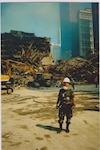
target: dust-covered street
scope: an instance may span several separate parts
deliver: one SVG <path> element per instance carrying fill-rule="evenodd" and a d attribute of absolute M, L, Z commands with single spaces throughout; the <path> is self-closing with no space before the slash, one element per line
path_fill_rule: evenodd
<path fill-rule="evenodd" d="M 74 91 L 75 95 L 76 107 L 73 112 L 73 116 L 71 122 L 70 128 L 70 132 L 68 134 L 63 130 L 60 134 L 56 134 L 59 126 L 58 123 L 58 110 L 54 107 L 56 107 L 56 103 L 57 97 L 59 90 L 60 89 L 56 87 L 46 88 L 41 88 L 39 89 L 23 87 L 15 88 L 13 93 L 8 95 L 9 94 L 3 94 L 1 97 L 1 113 L 2 121 L 1 125 L 2 137 L 2 150 L 58 150 L 95 150 L 99 150 L 100 146 L 99 144 L 100 139 L 99 132 L 99 117 L 100 113 L 96 107 L 99 103 L 99 92 L 98 94 L 99 89 L 94 86 L 96 85 L 76 85 Z M 65 121 L 62 128 L 65 129 Z"/>

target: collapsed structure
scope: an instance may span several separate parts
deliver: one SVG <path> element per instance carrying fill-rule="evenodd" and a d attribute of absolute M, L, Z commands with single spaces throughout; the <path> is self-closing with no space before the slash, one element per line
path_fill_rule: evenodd
<path fill-rule="evenodd" d="M 27 33 L 19 31 L 15 31 L 11 30 L 10 33 L 7 33 L 1 34 L 1 49 L 2 49 L 1 53 L 1 57 L 2 61 L 1 62 L 1 73 L 5 75 L 5 74 L 9 74 L 9 75 L 11 79 L 12 75 L 15 81 L 15 85 L 19 85 L 19 84 L 23 85 L 27 85 L 29 81 L 35 80 L 34 79 L 34 74 L 35 76 L 36 72 L 41 73 L 48 73 L 48 65 L 53 65 L 54 63 L 52 56 L 50 52 L 50 38 L 44 37 L 36 37 L 34 33 Z M 43 59 L 44 59 L 45 57 L 47 61 L 48 60 L 45 64 Z M 45 78 L 47 79 L 48 74 Z M 34 70 L 36 71 L 33 71 Z"/>
<path fill-rule="evenodd" d="M 38 37 L 33 33 L 26 33 L 21 31 L 17 31 L 11 30 L 10 33 L 2 33 L 1 36 L 1 59 L 4 60 L 9 60 L 17 62 L 19 62 L 21 66 L 22 62 L 23 63 L 32 67 L 38 72 L 41 73 L 47 73 L 51 74 L 53 78 L 53 82 L 57 81 L 66 76 L 72 77 L 76 80 L 75 81 L 93 80 L 94 76 L 98 74 L 98 63 L 99 65 L 98 57 L 98 53 L 96 53 L 87 60 L 80 57 L 81 58 L 74 58 L 70 60 L 62 60 L 55 62 L 51 54 L 50 50 L 51 46 L 50 42 L 50 38 L 46 37 Z M 15 81 L 15 85 L 21 84 L 22 85 L 26 85 L 28 82 L 33 80 L 33 77 L 30 71 L 29 70 L 25 70 L 25 67 L 21 67 L 23 68 L 16 66 L 15 68 L 14 64 L 12 67 L 11 65 L 12 74 L 13 76 Z M 1 71 L 2 75 L 5 69 L 5 66 L 1 64 Z"/>
<path fill-rule="evenodd" d="M 40 65 L 41 59 L 47 56 L 49 56 L 50 52 L 50 38 L 44 37 L 36 37 L 34 33 L 27 33 L 19 31 L 12 31 L 11 29 L 10 33 L 5 33 L 1 34 L 1 50 L 2 48 L 1 54 L 1 58 L 4 59 L 10 59 L 19 61 L 24 62 L 25 62 L 36 65 L 36 66 Z"/>

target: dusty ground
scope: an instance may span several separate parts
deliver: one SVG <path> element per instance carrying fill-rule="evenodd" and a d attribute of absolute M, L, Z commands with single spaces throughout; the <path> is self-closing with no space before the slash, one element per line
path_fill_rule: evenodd
<path fill-rule="evenodd" d="M 66 133 L 64 130 L 59 134 L 57 134 L 58 125 L 57 121 L 58 117 L 57 114 L 58 110 L 55 107 L 57 96 L 59 89 L 60 88 L 44 89 L 39 89 L 41 90 L 33 89 L 29 89 L 24 87 L 20 87 L 22 88 L 15 89 L 13 93 L 10 95 L 2 95 L 1 104 L 2 102 L 1 108 L 2 124 L 1 122 L 2 142 L 2 150 L 68 150 L 99 150 L 100 147 L 99 142 L 99 116 L 100 112 L 95 107 L 99 102 L 98 90 L 94 87 L 89 91 L 88 92 L 83 90 L 78 91 L 78 86 L 76 92 L 75 90 L 76 107 L 74 110 L 74 114 L 72 119 L 71 122 L 70 129 L 70 133 Z M 65 130 L 65 123 L 64 121 L 63 127 Z M 87 85 L 86 88 L 88 89 Z"/>

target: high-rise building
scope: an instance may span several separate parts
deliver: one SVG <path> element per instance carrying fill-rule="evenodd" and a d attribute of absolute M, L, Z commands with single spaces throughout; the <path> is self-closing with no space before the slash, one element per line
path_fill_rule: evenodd
<path fill-rule="evenodd" d="M 82 39 L 83 36 L 80 35 L 79 20 L 78 15 L 80 9 L 92 8 L 91 7 L 91 3 L 86 3 L 70 2 L 60 2 L 59 5 L 59 10 L 58 10 L 60 18 L 59 21 L 58 37 L 58 42 L 56 47 L 56 49 L 54 45 L 53 47 L 53 51 L 52 51 L 54 56 L 57 56 L 55 57 L 56 61 L 58 58 L 62 60 L 70 59 L 74 57 L 76 57 L 82 55 L 82 56 L 85 54 L 82 54 L 82 48 L 80 51 L 80 36 L 81 36 Z M 91 39 L 90 46 L 87 48 L 93 48 L 92 42 L 93 38 L 89 36 L 92 36 L 90 32 L 90 34 L 87 33 L 88 35 L 87 39 L 90 41 Z M 87 22 L 89 21 L 87 20 L 86 20 Z M 92 26 L 91 29 L 92 31 Z M 58 56 L 57 54 L 58 52 Z M 89 28 L 90 30 L 90 27 Z M 58 46 L 59 45 L 61 46 Z M 81 55 L 80 53 L 81 52 Z M 56 52 L 56 55 L 55 54 Z"/>
<path fill-rule="evenodd" d="M 78 54 L 78 28 L 77 21 L 78 3 L 76 3 L 62 2 L 64 3 L 60 3 L 60 19 L 61 35 L 61 52 L 62 56 L 61 59 L 69 59 L 73 57 L 73 56 L 77 56 Z"/>
<path fill-rule="evenodd" d="M 79 42 L 80 56 L 85 57 L 86 57 L 88 51 L 94 51 L 94 45 L 93 30 L 92 16 L 92 12 L 91 9 L 83 9 L 79 10 L 79 16 L 78 14 L 79 20 Z"/>
<path fill-rule="evenodd" d="M 95 49 L 99 49 L 99 3 L 92 3 L 92 10 L 93 22 L 93 26 L 94 40 L 94 47 Z"/>

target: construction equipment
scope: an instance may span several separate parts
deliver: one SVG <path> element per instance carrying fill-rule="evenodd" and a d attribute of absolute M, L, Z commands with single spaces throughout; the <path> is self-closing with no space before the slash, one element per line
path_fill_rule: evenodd
<path fill-rule="evenodd" d="M 12 74 L 11 67 L 14 68 L 23 68 L 25 70 L 29 70 L 32 74 L 34 80 L 32 82 L 28 82 L 27 86 L 28 84 L 28 86 L 37 87 L 43 86 L 46 87 L 50 87 L 51 85 L 51 81 L 52 75 L 48 73 L 42 73 L 38 72 L 38 69 L 40 69 L 35 66 L 34 65 L 34 69 L 32 66 L 25 63 L 20 62 L 11 60 L 6 60 L 6 63 L 7 69 L 9 73 L 10 77 L 11 77 Z"/>
<path fill-rule="evenodd" d="M 5 93 L 10 94 L 13 92 L 13 85 L 14 81 L 12 77 L 11 76 L 11 70 L 10 70 L 8 61 L 6 62 L 2 60 L 1 63 L 1 94 Z"/>
<path fill-rule="evenodd" d="M 20 62 L 9 59 L 7 60 L 3 60 L 0 62 L 5 63 L 6 68 L 9 79 L 8 78 L 7 82 L 10 81 L 10 83 L 13 79 L 12 76 L 12 68 L 24 68 L 22 69 L 30 71 L 33 77 L 33 81 L 32 82 L 28 82 L 27 86 L 38 87 L 42 86 L 49 87 L 51 86 L 51 78 L 52 78 L 51 74 L 47 73 L 39 73 L 37 69 L 39 68 L 36 68 L 36 66 L 33 68 L 32 66 L 25 63 Z M 1 76 L 7 75 L 5 74 Z M 7 84 L 8 83 L 4 84 L 7 85 Z"/>
<path fill-rule="evenodd" d="M 13 87 L 12 89 L 14 82 L 14 80 L 12 76 L 12 68 L 23 68 L 25 70 L 29 70 L 32 74 L 33 76 L 36 72 L 36 71 L 32 66 L 21 62 L 15 61 L 9 59 L 7 60 L 1 60 L 1 64 L 5 66 L 5 70 L 6 70 L 5 72 L 3 67 L 0 68 L 2 68 L 1 71 L 2 75 L 1 73 L 1 90 L 4 91 L 5 89 L 6 93 L 8 93 L 9 94 L 13 92 Z"/>
<path fill-rule="evenodd" d="M 32 67 L 32 66 L 25 63 L 20 62 L 9 59 L 7 60 L 1 60 L 1 62 L 4 62 L 6 66 L 7 73 L 11 79 L 12 74 L 12 70 L 10 69 L 15 68 L 23 68 L 25 70 L 29 70 L 32 74 L 33 76 L 36 72 L 36 69 Z"/>
<path fill-rule="evenodd" d="M 30 82 L 28 82 L 28 86 L 34 87 L 38 87 L 37 88 L 42 86 L 43 87 L 50 87 L 51 85 L 52 75 L 48 73 L 36 73 L 35 76 L 34 81 Z"/>
<path fill-rule="evenodd" d="M 11 94 L 13 91 L 12 84 L 13 86 L 13 78 L 10 78 L 9 75 L 1 75 L 1 94 L 3 94 L 3 91 L 8 94 Z"/>

